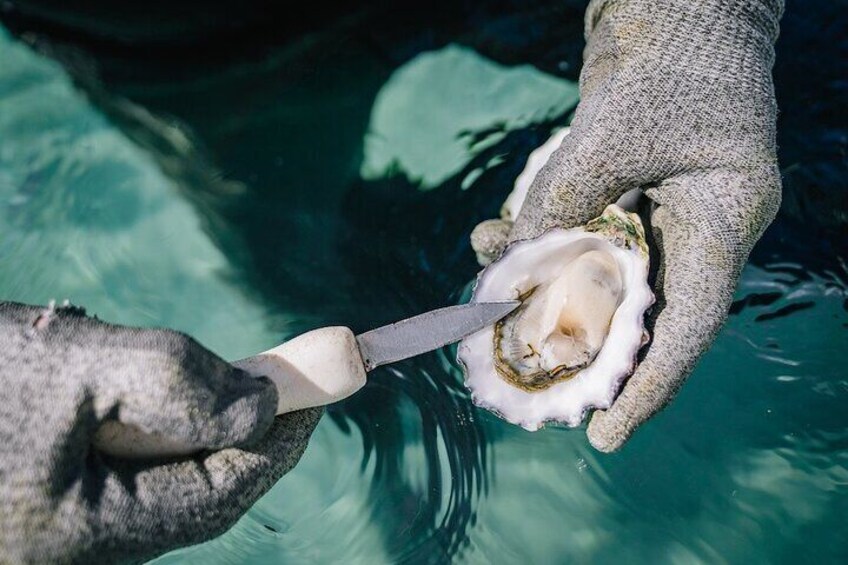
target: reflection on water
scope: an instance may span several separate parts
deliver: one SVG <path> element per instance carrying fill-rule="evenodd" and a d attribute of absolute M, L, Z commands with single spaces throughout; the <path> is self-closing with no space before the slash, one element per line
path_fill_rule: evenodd
<path fill-rule="evenodd" d="M 82 97 L 58 65 L 13 42 L 0 27 L 0 50 L 4 59 L 0 69 L 0 173 L 0 293 L 4 299 L 43 304 L 49 300 L 69 298 L 90 308 L 102 318 L 126 324 L 163 325 L 190 332 L 227 357 L 237 357 L 253 351 L 260 342 L 274 343 L 266 325 L 269 314 L 233 281 L 233 266 L 204 229 L 205 218 L 179 195 L 177 183 L 164 174 L 150 154 L 131 142 Z M 229 335 L 222 330 L 235 325 L 242 329 Z"/>
<path fill-rule="evenodd" d="M 157 60 L 128 61 L 94 50 L 104 85 L 87 85 L 89 99 L 73 86 L 59 67 L 2 35 L 0 48 L 16 65 L 0 65 L 0 294 L 4 298 L 36 302 L 68 296 L 110 321 L 182 328 L 228 358 L 244 355 L 316 326 L 343 323 L 358 331 L 460 300 L 477 268 L 466 237 L 478 220 L 495 216 L 529 152 L 567 121 L 569 86 L 577 70 L 560 63 L 579 59 L 579 21 L 555 26 L 548 12 L 517 6 L 496 16 L 485 13 L 435 24 L 406 22 L 400 31 L 379 17 L 338 24 L 245 61 L 203 66 Z M 376 370 L 362 393 L 328 410 L 302 462 L 225 536 L 164 556 L 161 562 L 551 562 L 844 561 L 848 556 L 848 417 L 848 383 L 840 354 L 846 347 L 848 271 L 832 218 L 820 223 L 805 183 L 812 178 L 826 194 L 844 189 L 843 162 L 827 158 L 816 146 L 835 135 L 820 106 L 836 107 L 837 82 L 815 108 L 803 103 L 805 90 L 778 67 L 778 91 L 791 134 L 781 133 L 783 156 L 790 155 L 787 206 L 759 246 L 743 276 L 728 325 L 673 405 L 637 434 L 624 452 L 606 457 L 589 449 L 582 430 L 548 429 L 531 435 L 473 407 L 449 349 Z M 415 92 L 390 81 L 412 68 L 421 52 L 457 57 L 504 80 L 461 82 L 453 65 L 437 66 L 434 78 L 461 89 L 496 88 L 502 103 L 494 116 L 461 127 L 462 140 L 452 144 L 451 112 L 469 113 L 437 98 L 440 119 L 391 122 L 391 140 L 411 129 L 450 153 L 451 163 L 422 190 L 420 163 L 395 142 L 383 147 L 378 166 L 363 174 L 369 136 L 377 134 L 376 102 L 400 91 L 405 107 L 417 107 Z M 516 125 L 510 118 L 528 114 L 517 85 L 503 63 L 534 63 L 559 107 Z M 799 46 L 808 22 L 783 24 L 787 65 L 809 55 Z M 809 67 L 828 86 L 829 66 Z"/>
<path fill-rule="evenodd" d="M 558 117 L 575 105 L 578 97 L 576 83 L 545 74 L 529 65 L 513 68 L 498 65 L 461 46 L 450 45 L 436 51 L 421 53 L 393 73 L 376 97 L 365 140 L 361 176 L 367 180 L 378 180 L 390 175 L 402 175 L 423 190 L 435 189 L 463 169 L 481 150 L 496 145 L 507 133 Z M 463 188 L 475 180 L 483 169 L 473 169 L 463 183 Z M 502 163 L 502 159 L 497 156 L 489 163 L 489 167 Z"/>

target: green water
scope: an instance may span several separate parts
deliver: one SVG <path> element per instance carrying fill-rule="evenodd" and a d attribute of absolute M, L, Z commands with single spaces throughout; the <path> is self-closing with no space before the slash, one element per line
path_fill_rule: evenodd
<path fill-rule="evenodd" d="M 65 297 L 112 322 L 183 329 L 226 358 L 249 355 L 313 327 L 341 323 L 360 330 L 460 300 L 477 268 L 466 237 L 476 222 L 494 215 L 529 153 L 566 120 L 576 101 L 575 74 L 542 56 L 510 61 L 477 35 L 451 31 L 446 40 L 378 47 L 342 24 L 225 64 L 184 66 L 149 61 L 130 71 L 114 57 L 96 57 L 100 79 L 67 62 L 76 76 L 0 30 L 0 297 L 34 304 Z M 588 447 L 583 430 L 522 431 L 472 407 L 449 349 L 376 371 L 361 394 L 329 409 L 300 463 L 229 532 L 213 541 L 161 557 L 158 563 L 393 563 L 397 562 L 536 563 L 844 562 L 848 557 L 848 381 L 842 356 L 848 345 L 847 272 L 840 232 L 811 210 L 797 178 L 837 178 L 818 172 L 827 158 L 805 152 L 789 138 L 782 152 L 788 203 L 745 269 L 729 322 L 673 405 L 653 420 L 618 455 L 600 455 Z M 793 126 L 793 100 L 787 94 L 783 122 Z"/>

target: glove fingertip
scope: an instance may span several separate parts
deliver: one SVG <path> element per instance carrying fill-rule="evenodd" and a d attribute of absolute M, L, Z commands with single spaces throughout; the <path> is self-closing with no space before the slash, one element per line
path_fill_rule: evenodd
<path fill-rule="evenodd" d="M 324 407 L 317 407 L 280 415 L 274 419 L 268 430 L 260 440 L 247 447 L 219 451 L 209 455 L 204 464 L 207 470 L 215 474 L 227 477 L 227 481 L 222 485 L 222 493 L 237 493 L 242 508 L 239 513 L 243 512 L 250 506 L 298 463 L 307 448 L 311 436 L 324 413 Z"/>
<path fill-rule="evenodd" d="M 247 450 L 259 453 L 264 453 L 284 466 L 282 473 L 293 467 L 305 449 L 308 441 L 324 413 L 324 407 L 316 407 L 280 415 L 276 417 L 267 434 L 262 440 L 252 446 Z"/>
<path fill-rule="evenodd" d="M 611 414 L 607 411 L 603 411 L 597 410 L 593 415 L 587 429 L 587 436 L 590 443 L 596 450 L 605 453 L 612 453 L 618 451 L 630 437 L 633 432 L 623 425 L 617 414 Z"/>
<path fill-rule="evenodd" d="M 486 266 L 500 256 L 506 246 L 513 223 L 507 220 L 493 219 L 482 222 L 475 227 L 470 236 L 471 245 L 477 256 L 478 263 L 482 266 Z"/>

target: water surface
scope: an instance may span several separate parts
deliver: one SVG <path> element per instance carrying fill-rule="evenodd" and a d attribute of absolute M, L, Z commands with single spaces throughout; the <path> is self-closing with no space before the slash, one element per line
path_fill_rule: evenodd
<path fill-rule="evenodd" d="M 580 44 L 580 7 L 541 2 L 490 9 L 466 8 L 400 19 L 374 8 L 280 38 L 261 38 L 238 49 L 165 54 L 70 38 L 62 45 L 15 24 L 0 36 L 0 288 L 2 298 L 37 303 L 68 297 L 108 321 L 183 329 L 226 358 L 246 356 L 310 328 L 339 323 L 361 330 L 460 300 L 477 269 L 466 237 L 476 222 L 495 215 L 529 152 L 567 121 L 575 103 Z M 329 409 L 300 464 L 227 533 L 210 542 L 161 557 L 161 563 L 631 562 L 844 562 L 848 557 L 848 379 L 841 356 L 848 345 L 848 270 L 845 263 L 846 123 L 838 109 L 846 90 L 833 60 L 819 54 L 845 48 L 845 18 L 823 2 L 786 16 L 775 75 L 781 108 L 781 160 L 786 204 L 744 271 L 729 322 L 673 405 L 645 426 L 622 452 L 611 456 L 592 451 L 582 429 L 526 432 L 472 407 L 450 348 L 375 371 L 363 392 Z"/>

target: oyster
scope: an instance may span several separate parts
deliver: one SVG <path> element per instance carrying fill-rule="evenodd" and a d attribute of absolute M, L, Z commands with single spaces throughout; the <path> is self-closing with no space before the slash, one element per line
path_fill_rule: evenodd
<path fill-rule="evenodd" d="M 475 403 L 526 429 L 535 430 L 552 421 L 577 426 L 590 408 L 609 408 L 623 380 L 633 372 L 638 351 L 648 338 L 644 328 L 644 314 L 655 299 L 648 285 L 648 252 L 643 228 L 638 216 L 611 204 L 600 217 L 582 227 L 550 230 L 536 239 L 517 242 L 509 246 L 502 256 L 480 273 L 473 295 L 475 301 L 518 299 L 523 304 L 499 322 L 472 335 L 461 342 L 458 355 Z"/>

